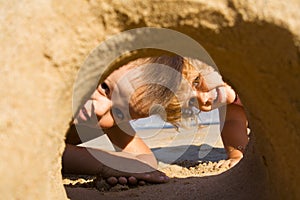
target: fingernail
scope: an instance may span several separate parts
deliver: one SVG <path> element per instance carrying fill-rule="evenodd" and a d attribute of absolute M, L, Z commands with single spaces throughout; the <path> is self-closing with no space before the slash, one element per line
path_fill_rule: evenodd
<path fill-rule="evenodd" d="M 141 186 L 143 186 L 147 183 L 144 181 L 140 181 L 137 183 Z"/>
<path fill-rule="evenodd" d="M 150 174 L 146 174 L 145 177 L 147 179 L 151 177 Z"/>

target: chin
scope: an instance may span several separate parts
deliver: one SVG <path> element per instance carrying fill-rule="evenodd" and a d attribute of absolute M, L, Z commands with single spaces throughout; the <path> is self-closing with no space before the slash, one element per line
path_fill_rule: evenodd
<path fill-rule="evenodd" d="M 200 107 L 200 110 L 204 112 L 208 112 L 212 110 L 212 107 L 210 106 L 208 107 Z"/>
<path fill-rule="evenodd" d="M 115 125 L 114 121 L 101 121 L 100 119 L 100 122 L 98 124 L 99 127 L 103 129 L 107 129 L 111 128 Z"/>
<path fill-rule="evenodd" d="M 115 125 L 105 125 L 107 124 L 103 125 L 101 124 L 99 125 L 101 129 L 109 129 L 113 127 Z"/>

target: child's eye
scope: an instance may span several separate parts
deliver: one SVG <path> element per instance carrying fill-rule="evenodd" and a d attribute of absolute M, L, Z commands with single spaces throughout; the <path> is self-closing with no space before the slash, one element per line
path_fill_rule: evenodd
<path fill-rule="evenodd" d="M 192 97 L 188 102 L 189 107 L 197 106 L 197 101 L 196 97 Z"/>
<path fill-rule="evenodd" d="M 110 90 L 108 86 L 104 81 L 101 85 L 101 87 L 105 92 L 106 95 L 109 95 L 110 94 Z"/>
<path fill-rule="evenodd" d="M 184 108 L 182 111 L 183 118 L 184 117 L 190 117 L 194 115 L 192 114 L 194 114 L 192 109 L 190 108 Z"/>
<path fill-rule="evenodd" d="M 117 117 L 118 118 L 120 119 L 118 120 L 123 120 L 124 119 L 124 115 L 122 111 L 118 108 L 112 108 L 113 115 Z"/>
<path fill-rule="evenodd" d="M 193 84 L 193 86 L 196 87 L 200 84 L 200 77 L 198 76 L 194 79 Z"/>

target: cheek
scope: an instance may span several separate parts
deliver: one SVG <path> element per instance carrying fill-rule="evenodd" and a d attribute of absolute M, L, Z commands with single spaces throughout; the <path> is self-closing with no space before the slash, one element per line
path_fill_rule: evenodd
<path fill-rule="evenodd" d="M 108 113 L 105 115 L 100 119 L 99 118 L 98 125 L 98 126 L 105 129 L 113 127 L 115 123 L 114 119 L 110 113 Z"/>
<path fill-rule="evenodd" d="M 102 98 L 102 99 L 93 100 L 94 110 L 94 114 L 95 112 L 96 116 L 100 117 L 105 115 L 110 111 L 111 107 L 111 102 L 110 100 L 106 98 Z"/>

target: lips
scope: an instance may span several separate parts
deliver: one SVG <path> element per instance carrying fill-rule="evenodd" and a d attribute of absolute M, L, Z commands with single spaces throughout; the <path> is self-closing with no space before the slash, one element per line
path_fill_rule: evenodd
<path fill-rule="evenodd" d="M 217 97 L 218 101 L 219 102 L 221 103 L 222 101 L 222 96 L 220 88 L 218 86 L 217 90 L 218 94 L 218 99 Z"/>
<path fill-rule="evenodd" d="M 219 102 L 220 98 L 221 94 L 220 96 L 220 91 L 218 87 L 214 89 L 214 94 L 215 96 L 214 97 L 213 104 L 215 104 Z"/>
<path fill-rule="evenodd" d="M 91 119 L 91 113 L 92 105 L 92 101 L 88 100 L 90 101 L 87 101 L 85 105 L 79 110 L 78 117 L 80 121 L 87 121 Z"/>
<path fill-rule="evenodd" d="M 86 121 L 91 118 L 89 117 L 91 116 L 89 116 L 87 111 L 85 107 L 84 107 L 81 109 L 80 110 L 78 115 L 81 120 Z"/>
<path fill-rule="evenodd" d="M 215 100 L 214 98 L 213 104 L 218 107 L 219 106 L 223 104 L 223 90 L 222 92 L 221 87 L 218 87 L 215 89 L 217 94 Z"/>

